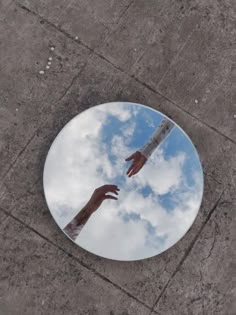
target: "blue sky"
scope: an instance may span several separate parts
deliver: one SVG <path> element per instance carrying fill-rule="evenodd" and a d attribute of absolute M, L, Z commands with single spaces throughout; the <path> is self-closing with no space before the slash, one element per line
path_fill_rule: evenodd
<path fill-rule="evenodd" d="M 78 245 L 98 255 L 108 258 L 120 260 L 136 260 L 146 258 L 160 253 L 176 243 L 187 232 L 196 216 L 200 205 L 203 191 L 203 181 L 201 165 L 196 150 L 191 141 L 176 124 L 170 134 L 157 148 L 139 173 L 131 178 L 126 177 L 126 172 L 131 162 L 123 161 L 147 142 L 165 116 L 145 106 L 131 103 L 110 103 L 94 107 L 77 116 L 68 124 L 64 128 L 54 142 L 50 150 L 45 164 L 44 177 L 45 194 L 49 208 L 58 225 L 62 228 L 71 220 L 86 203 L 95 189 L 104 184 L 114 184 L 119 186 L 120 192 L 118 201 L 105 201 L 99 209 L 89 220 L 76 240 Z"/>
<path fill-rule="evenodd" d="M 120 156 L 113 155 L 110 150 L 112 138 L 116 135 L 121 134 L 124 127 L 129 126 L 131 122 L 135 122 L 138 127 L 135 130 L 129 142 L 129 147 L 136 151 L 146 142 L 160 124 L 163 118 L 163 115 L 144 106 L 140 106 L 137 111 L 136 115 L 132 117 L 124 124 L 114 115 L 108 115 L 106 122 L 103 126 L 101 133 L 101 141 L 106 144 L 108 154 L 111 162 L 114 163 Z M 163 143 L 160 144 L 160 148 L 164 146 L 163 156 L 167 159 L 179 152 L 186 152 L 186 160 L 183 166 L 183 170 L 189 186 L 194 186 L 193 170 L 199 170 L 201 167 L 196 151 L 191 141 L 180 128 L 176 127 L 166 139 Z M 173 193 L 168 193 L 160 196 L 161 203 L 167 211 L 174 208 L 174 201 L 172 198 Z M 144 186 L 139 192 L 145 197 L 153 192 L 150 186 Z M 115 179 L 116 185 L 121 184 L 124 179 L 124 176 L 120 176 Z M 137 105 L 129 105 L 129 109 L 135 108 Z"/>

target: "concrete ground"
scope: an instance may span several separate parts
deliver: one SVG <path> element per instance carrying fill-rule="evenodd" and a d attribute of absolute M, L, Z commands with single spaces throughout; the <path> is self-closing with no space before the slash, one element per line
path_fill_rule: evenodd
<path fill-rule="evenodd" d="M 0 235 L 0 315 L 76 314 L 103 315 L 175 315 L 208 314 L 232 315 L 236 313 L 236 108 L 236 0 L 13 0 L 0 0 Z M 53 220 L 44 200 L 42 184 L 42 173 L 45 159 L 50 145 L 61 128 L 75 115 L 92 106 L 110 101 L 130 101 L 148 105 L 159 110 L 173 119 L 188 133 L 198 150 L 204 170 L 204 197 L 198 217 L 189 231 L 182 240 L 161 255 L 143 261 L 133 262 L 118 262 L 100 258 L 74 245 L 59 229 Z M 40 75 L 50 56 L 54 57 L 50 68 Z"/>

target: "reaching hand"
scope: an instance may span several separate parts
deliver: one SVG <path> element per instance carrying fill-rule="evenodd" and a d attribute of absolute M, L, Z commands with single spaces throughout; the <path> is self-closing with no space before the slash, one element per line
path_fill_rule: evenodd
<path fill-rule="evenodd" d="M 96 189 L 95 190 L 90 199 L 87 205 L 91 214 L 97 210 L 105 199 L 112 199 L 117 200 L 118 198 L 108 194 L 106 193 L 113 193 L 116 195 L 118 195 L 118 191 L 121 190 L 115 185 L 104 185 Z"/>
<path fill-rule="evenodd" d="M 146 162 L 147 160 L 147 158 L 138 151 L 137 151 L 129 157 L 124 160 L 127 161 L 134 160 L 128 170 L 126 174 L 130 177 L 138 173 Z"/>

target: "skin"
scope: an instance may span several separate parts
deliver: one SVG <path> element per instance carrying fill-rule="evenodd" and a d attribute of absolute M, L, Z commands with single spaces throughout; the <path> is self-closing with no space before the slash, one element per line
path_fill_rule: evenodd
<path fill-rule="evenodd" d="M 136 152 L 124 160 L 127 161 L 133 160 L 133 161 L 128 170 L 126 174 L 130 177 L 138 173 L 142 168 L 146 162 L 147 160 L 147 158 L 138 151 L 136 151 Z"/>
<path fill-rule="evenodd" d="M 120 189 L 115 185 L 104 185 L 94 190 L 92 195 L 89 201 L 88 202 L 78 214 L 75 218 L 78 224 L 78 226 L 87 222 L 89 218 L 101 205 L 104 200 L 109 199 L 117 200 L 118 198 L 110 194 L 110 193 L 114 194 L 118 196 L 118 192 Z"/>
<path fill-rule="evenodd" d="M 104 200 L 109 199 L 117 200 L 118 198 L 114 196 L 109 194 L 110 193 L 112 193 L 118 196 L 118 192 L 120 189 L 115 185 L 104 185 L 96 189 L 95 190 L 87 204 L 91 210 L 91 214 L 98 209 Z"/>

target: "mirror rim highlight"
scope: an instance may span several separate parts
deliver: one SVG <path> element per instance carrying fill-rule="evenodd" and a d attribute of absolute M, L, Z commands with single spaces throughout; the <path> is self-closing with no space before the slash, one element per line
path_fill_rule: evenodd
<path fill-rule="evenodd" d="M 77 245 L 82 248 L 88 252 L 100 257 L 116 261 L 135 261 L 147 259 L 154 257 L 163 253 L 178 243 L 185 236 L 192 226 L 197 217 L 201 207 L 203 199 L 204 189 L 204 176 L 203 169 L 200 157 L 197 149 L 188 135 L 178 124 L 166 115 L 152 107 L 145 105 L 137 103 L 129 102 L 109 102 L 90 107 L 80 112 L 66 123 L 63 127 L 57 134 L 52 141 L 49 149 L 44 163 L 43 176 L 43 187 L 44 195 L 46 202 L 48 208 L 53 218 L 58 226 L 67 237 Z M 135 106 L 142 107 L 154 113 L 159 115 L 163 118 L 165 118 L 174 123 L 174 126 L 177 127 L 192 145 L 199 163 L 201 175 L 201 180 L 202 184 L 201 189 L 201 196 L 199 200 L 199 206 L 195 216 L 192 222 L 182 236 L 173 244 L 164 250 L 153 255 L 136 259 L 120 259 L 105 256 L 95 253 L 78 243 L 69 236 L 60 226 L 57 219 L 54 215 L 49 205 L 49 201 L 47 195 L 45 187 L 46 169 L 47 162 L 50 155 L 53 150 L 55 143 L 59 140 L 60 136 L 70 124 L 80 116 L 80 115 L 98 108 L 102 106 L 117 106 L 122 105 L 130 105 Z"/>

